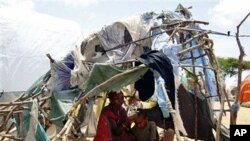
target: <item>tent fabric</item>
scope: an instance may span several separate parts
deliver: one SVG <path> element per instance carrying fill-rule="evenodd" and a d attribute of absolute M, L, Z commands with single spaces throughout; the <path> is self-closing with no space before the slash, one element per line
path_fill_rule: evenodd
<path fill-rule="evenodd" d="M 81 125 L 81 129 L 83 127 L 87 127 L 84 129 L 86 129 L 84 133 L 85 136 L 89 137 L 94 136 L 96 135 L 97 127 L 97 118 L 96 116 L 93 108 L 94 108 L 93 104 L 95 103 L 93 101 L 87 104 L 86 105 L 85 109 L 83 109 L 87 112 L 84 113 L 84 117 L 83 122 Z"/>
<path fill-rule="evenodd" d="M 73 70 L 75 65 L 74 60 L 72 53 L 68 53 L 64 58 L 62 61 L 69 69 Z"/>
<path fill-rule="evenodd" d="M 78 87 L 83 84 L 84 84 L 86 80 L 89 73 L 88 67 L 87 65 L 82 63 L 84 59 L 83 54 L 82 56 L 80 49 L 82 48 L 78 47 L 76 47 L 72 50 L 71 54 L 74 60 L 74 67 L 71 72 L 70 83 L 71 87 Z"/>
<path fill-rule="evenodd" d="M 210 69 L 205 68 L 196 68 L 196 72 L 202 72 L 204 73 L 204 77 L 205 83 L 207 90 L 207 96 L 211 96 L 212 100 L 218 100 L 218 93 L 216 85 L 214 85 L 214 83 L 216 80 L 214 72 Z M 198 48 L 191 51 L 193 56 L 190 55 L 192 54 L 188 52 L 184 54 L 185 58 L 189 58 L 193 57 L 195 58 L 197 57 L 199 58 L 195 59 L 194 65 L 209 66 L 209 60 L 207 56 L 204 56 L 201 55 L 205 54 L 204 50 Z M 190 44 L 185 45 L 185 48 L 189 48 L 193 46 L 197 45 L 200 43 L 196 40 L 192 40 Z M 192 36 L 188 33 L 189 34 L 184 34 L 184 41 L 186 41 L 190 39 L 191 37 Z M 184 64 L 192 64 L 192 60 L 190 59 L 183 61 Z M 200 56 L 201 56 L 203 57 L 199 57 Z M 197 73 L 196 75 L 198 75 Z"/>
<path fill-rule="evenodd" d="M 21 129 L 20 130 L 18 129 L 17 131 L 19 135 L 21 135 L 26 136 L 29 130 L 30 126 L 31 118 L 30 111 L 26 110 L 21 111 L 23 112 L 23 121 L 20 121 L 18 117 L 16 116 L 14 116 L 14 118 L 16 122 L 17 123 L 15 123 L 18 128 L 20 126 L 18 125 L 23 125 Z M 21 99 L 21 100 L 26 98 L 30 96 L 35 96 L 33 95 L 39 94 L 40 90 L 41 91 L 45 81 L 50 77 L 50 76 L 49 72 L 45 74 L 40 77 L 26 92 L 25 90 L 25 94 Z M 26 104 L 22 106 L 25 108 L 31 108 L 33 104 Z M 40 123 L 37 125 L 40 126 Z M 43 132 L 42 130 L 41 132 Z"/>
<path fill-rule="evenodd" d="M 149 32 L 153 23 L 151 22 L 147 22 L 147 20 L 153 18 L 147 13 L 143 13 L 145 14 L 137 15 L 136 15 L 129 17 L 126 19 L 119 21 L 121 23 L 128 29 L 128 31 L 130 34 L 132 38 L 132 40 L 137 40 L 142 38 L 148 35 Z"/>
<path fill-rule="evenodd" d="M 66 115 L 69 111 L 73 105 L 74 102 L 81 93 L 82 91 L 79 89 L 76 88 L 74 89 L 62 91 L 54 91 L 51 100 L 51 111 L 48 118 L 51 122 L 60 127 L 62 127 L 64 126 L 64 122 L 66 119 Z M 93 101 L 89 101 L 89 102 L 83 105 L 82 106 L 80 110 L 81 111 L 78 116 L 78 120 L 76 121 L 80 121 L 83 124 L 75 123 L 77 124 L 75 128 L 79 131 L 82 130 L 79 128 L 84 128 L 85 130 L 83 131 L 85 136 L 94 136 L 96 132 L 96 127 L 97 127 L 96 123 L 96 119 L 93 108 Z"/>
<path fill-rule="evenodd" d="M 87 37 L 89 38 L 87 38 L 82 42 L 81 47 L 78 54 L 82 54 L 83 56 L 82 55 L 82 60 L 86 62 L 89 62 L 94 63 L 92 62 L 102 63 L 106 62 L 110 59 L 109 58 L 106 53 L 100 53 L 96 51 L 95 47 L 97 46 L 102 47 L 102 44 L 99 38 L 96 34 L 92 34 Z"/>
<path fill-rule="evenodd" d="M 170 115 L 168 110 L 167 108 L 165 95 L 161 84 L 165 84 L 165 83 L 162 77 L 158 76 L 159 77 L 155 77 L 156 92 L 157 98 L 157 105 L 154 106 L 154 107 L 146 109 L 140 109 L 138 110 L 144 111 L 147 115 L 147 116 L 151 121 L 155 121 L 157 125 L 158 126 L 165 129 L 172 128 L 173 130 L 175 125 L 179 131 L 185 136 L 187 135 L 186 129 L 184 127 L 183 122 L 179 114 L 180 112 L 180 110 L 178 109 L 174 110 L 176 111 L 176 122 L 178 122 L 174 125 L 172 120 L 173 120 L 171 115 Z"/>
<path fill-rule="evenodd" d="M 238 74 L 234 74 L 236 75 L 226 75 L 224 81 L 225 79 L 224 83 L 225 81 L 225 88 L 227 93 L 231 96 L 236 95 L 237 91 L 236 88 L 237 90 L 238 82 Z M 241 76 L 243 82 L 245 78 L 250 74 L 250 70 L 243 70 Z"/>
<path fill-rule="evenodd" d="M 132 16 L 127 19 L 118 21 L 113 23 L 110 25 L 104 27 L 99 31 L 89 36 L 83 41 L 82 46 L 82 53 L 84 56 L 84 61 L 97 62 L 101 63 L 106 62 L 118 62 L 122 60 L 134 59 L 135 58 L 139 56 L 143 51 L 143 46 L 151 46 L 151 42 L 150 39 L 141 40 L 140 42 L 129 44 L 120 48 L 115 49 L 107 52 L 103 54 L 98 52 L 95 50 L 95 46 L 103 47 L 103 49 L 108 50 L 113 48 L 119 46 L 123 45 L 132 41 L 138 40 L 145 37 L 149 36 L 150 27 L 152 26 L 152 22 L 145 22 L 147 15 L 135 15 L 137 16 Z"/>
<path fill-rule="evenodd" d="M 141 78 L 135 82 L 134 87 L 139 93 L 139 97 L 141 101 L 146 101 L 153 95 L 155 90 L 154 79 L 154 75 L 152 71 L 150 70 L 149 70 L 141 77 L 143 78 Z"/>
<path fill-rule="evenodd" d="M 96 51 L 95 48 L 97 46 L 101 47 L 105 50 L 111 49 L 118 46 L 149 36 L 150 27 L 154 24 L 151 21 L 153 17 L 151 13 L 144 13 L 146 14 L 132 16 L 127 19 L 118 21 L 111 24 L 112 25 L 105 26 L 97 32 L 88 36 L 84 40 L 81 45 L 81 48 L 74 51 L 75 67 L 71 75 L 71 84 L 74 88 L 74 86 L 78 86 L 83 83 L 85 83 L 85 78 L 87 71 L 87 67 L 83 66 L 82 62 L 99 63 L 114 63 L 119 62 L 123 60 L 134 59 L 138 57 L 143 51 L 144 46 L 151 47 L 151 42 L 150 38 L 140 41 L 135 44 L 133 43 L 104 53 Z"/>
<path fill-rule="evenodd" d="M 50 76 L 50 71 L 48 71 L 48 72 L 38 78 L 25 92 L 25 94 L 23 98 L 21 99 L 24 99 L 28 97 L 28 96 L 32 96 L 39 93 L 42 89 L 44 84 L 45 84 L 46 80 L 47 80 L 49 79 L 51 75 Z"/>
<path fill-rule="evenodd" d="M 54 90 L 58 91 L 65 90 L 69 89 L 71 87 L 70 82 L 71 73 L 71 69 L 67 66 L 61 61 L 53 61 L 55 62 L 51 62 L 51 72 L 52 80 L 51 78 L 52 82 L 50 82 L 54 85 L 52 86 Z"/>
<path fill-rule="evenodd" d="M 155 77 L 155 82 L 157 94 L 157 102 L 162 112 L 164 118 L 169 118 L 170 116 L 169 111 L 167 109 L 167 103 L 166 101 L 168 100 L 166 100 L 163 88 L 161 86 L 162 83 L 165 83 L 164 79 L 162 77 L 158 76 L 159 77 Z M 173 106 L 174 108 L 174 105 Z"/>
<path fill-rule="evenodd" d="M 82 28 L 78 23 L 63 19 L 57 18 L 44 14 L 39 13 L 34 11 L 26 10 L 20 11 L 20 9 L 7 7 L 1 7 L 0 10 L 1 15 L 0 18 L 0 65 L 1 69 L 0 74 L 0 90 L 9 91 L 25 91 L 37 80 L 37 76 L 40 76 L 47 72 L 50 67 L 48 59 L 45 54 L 50 53 L 53 58 L 60 59 L 74 46 L 79 45 L 83 38 Z"/>
<path fill-rule="evenodd" d="M 165 42 L 167 38 L 169 41 L 169 37 L 166 32 L 158 35 L 151 39 L 153 41 L 151 49 L 154 50 L 158 50 L 163 52 L 170 60 L 173 67 L 173 71 L 175 80 L 175 87 L 179 87 L 179 86 L 185 77 L 183 77 L 183 75 L 181 71 L 181 67 L 179 67 L 180 62 L 178 62 L 179 58 L 179 56 L 177 56 L 177 54 L 181 49 L 181 45 L 177 43 L 178 42 L 174 39 L 170 39 L 173 41 L 169 42 Z M 187 134 L 184 128 L 182 118 L 181 120 L 180 114 L 180 110 L 178 102 L 177 91 L 175 91 L 175 102 L 176 104 L 174 105 L 176 114 L 176 118 L 177 122 L 176 126 L 177 126 L 179 131 L 183 133 L 184 137 Z M 166 108 L 166 102 L 165 97 L 160 91 L 156 94 L 158 95 L 157 98 L 158 105 L 160 106 L 163 113 L 164 118 L 168 117 L 168 113 L 169 114 Z M 161 30 L 163 29 L 157 28 L 155 29 L 154 29 L 152 34 L 156 34 L 163 31 Z"/>
<path fill-rule="evenodd" d="M 169 58 L 161 51 L 154 50 L 152 51 L 147 52 L 139 57 L 138 60 L 147 65 L 154 70 L 154 78 L 156 89 L 155 93 L 156 93 L 158 105 L 155 107 L 150 109 L 146 109 L 147 112 L 150 117 L 149 119 L 155 121 L 156 121 L 157 125 L 161 127 L 165 127 L 162 125 L 164 125 L 168 128 L 174 128 L 173 126 L 172 118 L 169 114 L 168 109 L 167 111 L 166 99 L 161 86 L 158 85 L 163 82 L 166 86 L 168 95 L 173 108 L 175 109 L 175 79 L 173 71 L 173 67 L 171 63 Z M 176 125 L 181 132 L 186 136 L 186 132 L 184 128 L 182 123 L 183 123 L 179 115 L 177 115 L 178 124 Z M 144 87 L 144 91 L 139 91 L 139 97 L 145 94 L 144 92 L 145 90 L 147 95 L 148 92 L 147 89 L 149 88 L 148 87 Z M 179 109 L 177 109 L 177 113 L 179 113 Z M 165 120 L 166 124 L 163 124 Z M 157 110 L 157 109 L 157 108 L 161 110 Z"/>
<path fill-rule="evenodd" d="M 128 43 L 132 41 L 132 38 L 129 32 L 126 27 L 122 24 L 118 22 L 103 28 L 98 34 L 97 34 L 105 50 L 113 48 L 122 44 Z M 130 44 L 121 48 L 106 52 L 108 57 L 110 61 L 126 60 L 130 58 L 132 54 L 133 50 L 133 47 L 134 49 L 136 45 L 134 44 Z"/>
<path fill-rule="evenodd" d="M 86 83 L 82 88 L 76 88 L 68 90 L 60 91 L 53 91 L 51 101 L 51 111 L 49 115 L 49 119 L 55 124 L 59 126 L 63 126 L 63 121 L 65 118 L 66 113 L 69 111 L 75 100 L 82 96 L 92 89 L 96 86 L 107 80 L 113 76 L 117 74 L 121 73 L 125 71 L 120 67 L 118 67 L 114 65 L 109 65 L 100 63 L 96 63 L 93 67 L 91 72 L 90 73 Z M 141 67 L 139 70 L 123 75 L 108 83 L 102 87 L 98 89 L 91 94 L 89 98 L 94 97 L 98 94 L 103 91 L 107 91 L 114 90 L 114 91 L 119 90 L 124 86 L 125 86 L 134 82 L 140 78 L 148 69 L 147 67 Z"/>
<path fill-rule="evenodd" d="M 174 104 L 175 106 L 175 81 L 173 71 L 173 67 L 169 59 L 166 55 L 164 55 L 162 51 L 153 50 L 148 52 L 147 52 L 141 55 L 138 59 L 139 61 L 153 69 L 157 71 L 161 76 L 164 79 L 166 86 L 169 98 L 173 106 Z"/>
<path fill-rule="evenodd" d="M 36 140 L 49 141 L 49 139 L 44 129 L 41 125 L 38 120 L 39 113 L 38 109 L 39 107 L 37 99 L 34 99 L 33 102 L 30 114 L 29 113 L 30 117 L 29 123 L 30 121 L 29 128 L 27 134 L 25 138 L 25 141 L 29 141 L 31 140 L 35 141 Z"/>
<path fill-rule="evenodd" d="M 102 63 L 95 63 L 92 68 L 89 76 L 84 86 L 82 87 L 83 91 L 82 95 L 84 95 L 85 94 L 96 86 L 104 82 L 114 76 L 121 73 L 127 71 L 125 70 L 124 70 L 120 67 L 113 65 L 106 64 Z M 95 91 L 92 93 L 90 97 L 93 97 L 103 91 L 111 91 L 109 90 L 117 91 L 121 89 L 123 87 L 129 84 L 133 83 L 139 79 L 145 74 L 148 69 L 148 67 L 144 66 L 139 66 L 139 69 L 130 72 L 120 76 L 115 79 L 114 80 L 99 88 Z"/>
<path fill-rule="evenodd" d="M 180 85 L 178 89 L 178 95 L 180 111 L 180 114 L 184 124 L 184 126 L 188 135 L 186 136 L 193 139 L 195 138 L 195 113 L 196 108 L 195 110 L 194 94 L 191 93 L 186 90 L 183 85 Z M 205 99 L 196 98 L 198 99 L 198 117 L 198 123 L 197 128 L 198 134 L 197 139 L 207 141 L 214 141 L 215 139 L 212 130 L 213 124 L 210 118 L 209 118 L 211 114 L 209 108 L 212 108 L 210 107 L 209 107 Z"/>
<path fill-rule="evenodd" d="M 240 103 L 245 102 L 246 102 L 250 101 L 250 75 L 249 75 L 241 82 L 240 95 L 239 99 Z"/>
<path fill-rule="evenodd" d="M 152 49 L 157 50 L 162 50 L 162 51 L 170 60 L 173 66 L 173 71 L 175 75 L 179 76 L 180 74 L 179 67 L 177 67 L 179 58 L 177 55 L 177 54 L 181 49 L 181 45 L 180 45 L 176 43 L 166 43 L 168 42 L 164 41 L 170 37 L 165 33 L 164 33 L 162 34 L 161 34 L 155 37 L 153 41 L 152 48 Z"/>
<path fill-rule="evenodd" d="M 79 95 L 80 95 L 81 91 L 81 90 L 76 88 L 74 89 L 67 90 L 61 91 L 53 91 L 50 104 L 51 110 L 51 111 L 48 116 L 48 117 L 52 123 L 56 124 L 56 125 L 61 127 L 64 125 L 63 121 L 65 120 L 65 116 L 68 111 L 69 113 L 69 111 L 73 105 L 74 102 Z"/>

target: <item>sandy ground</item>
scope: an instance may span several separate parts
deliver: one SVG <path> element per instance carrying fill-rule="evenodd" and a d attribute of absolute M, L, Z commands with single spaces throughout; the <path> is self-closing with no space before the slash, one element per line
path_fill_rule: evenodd
<path fill-rule="evenodd" d="M 245 124 L 250 125 L 250 108 L 244 107 L 242 106 L 241 105 L 237 115 L 237 119 L 236 123 L 239 124 Z M 222 119 L 222 123 L 227 127 L 231 126 L 230 125 L 230 115 L 229 111 L 224 115 L 223 115 Z M 214 106 L 217 110 L 218 108 L 219 110 L 220 106 L 219 102 L 215 102 Z M 224 108 L 225 110 L 229 109 L 228 106 L 227 102 L 226 104 L 225 102 L 225 108 Z M 230 102 L 231 104 L 232 106 L 232 102 Z"/>

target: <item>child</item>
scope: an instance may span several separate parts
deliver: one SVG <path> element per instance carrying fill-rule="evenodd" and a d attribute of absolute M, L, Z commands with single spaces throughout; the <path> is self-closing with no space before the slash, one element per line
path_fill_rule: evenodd
<path fill-rule="evenodd" d="M 110 101 L 109 105 L 104 107 L 99 118 L 97 129 L 97 133 L 94 139 L 94 141 L 134 141 L 134 137 L 132 133 L 129 132 L 128 128 L 130 128 L 130 124 L 134 121 L 135 117 L 136 116 L 132 116 L 128 117 L 126 111 L 122 106 L 124 102 L 123 92 L 114 92 L 112 91 L 108 93 L 108 97 Z"/>
<path fill-rule="evenodd" d="M 137 113 L 137 109 L 140 108 L 142 108 L 142 103 L 140 103 L 140 101 L 134 96 L 133 96 L 129 98 L 128 103 L 128 107 L 127 112 L 128 116 L 129 116 L 133 115 Z"/>
<path fill-rule="evenodd" d="M 132 130 L 132 132 L 135 136 L 137 141 L 157 141 L 159 140 L 159 136 L 157 130 L 156 125 L 154 121 L 148 121 L 148 119 L 145 113 L 141 111 L 140 110 L 137 114 L 136 118 L 134 122 L 135 124 L 131 130 Z"/>

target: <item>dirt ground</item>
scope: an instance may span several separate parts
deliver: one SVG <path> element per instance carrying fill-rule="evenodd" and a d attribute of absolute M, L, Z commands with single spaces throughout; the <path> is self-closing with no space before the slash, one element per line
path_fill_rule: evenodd
<path fill-rule="evenodd" d="M 236 123 L 239 124 L 245 124 L 250 125 L 250 108 L 248 107 L 240 106 L 237 116 L 237 120 Z M 222 119 L 222 123 L 227 127 L 231 126 L 230 125 L 230 115 L 229 111 L 225 113 L 227 114 L 225 115 L 223 115 Z M 220 108 L 219 104 L 220 106 L 219 102 L 215 102 L 214 107 L 214 108 L 218 109 Z M 226 104 L 225 102 L 225 108 L 223 109 L 227 110 L 229 109 L 228 106 L 227 102 Z M 232 102 L 230 102 L 231 104 L 232 106 Z"/>

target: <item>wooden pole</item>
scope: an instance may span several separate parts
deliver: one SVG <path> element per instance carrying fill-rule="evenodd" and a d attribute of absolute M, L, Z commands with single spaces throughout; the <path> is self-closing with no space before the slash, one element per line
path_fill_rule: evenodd
<path fill-rule="evenodd" d="M 20 94 L 17 98 L 12 101 L 13 102 L 15 102 L 21 99 L 25 94 L 25 92 L 24 92 Z M 4 106 L 0 108 L 0 110 L 2 110 L 8 107 L 6 106 Z M 1 103 L 1 102 L 0 101 L 0 103 Z"/>
<path fill-rule="evenodd" d="M 238 71 L 238 84 L 237 93 L 235 97 L 234 104 L 235 105 L 239 104 L 238 103 L 239 98 L 240 94 L 241 79 L 241 75 L 242 71 L 243 63 L 242 63 L 244 55 L 245 55 L 244 48 L 241 43 L 239 38 L 239 34 L 240 26 L 243 24 L 250 14 L 249 12 L 245 17 L 240 23 L 237 27 L 236 39 L 240 52 L 239 58 Z M 230 119 L 231 117 L 230 123 L 234 125 L 236 124 L 237 116 L 237 112 L 239 111 L 235 110 L 237 111 L 231 111 L 231 115 Z"/>
<path fill-rule="evenodd" d="M 52 140 L 52 141 L 56 141 L 60 139 L 60 137 L 61 139 L 64 132 L 65 132 L 67 128 L 70 124 L 71 120 L 67 120 L 67 121 L 63 128 Z"/>
<path fill-rule="evenodd" d="M 173 122 L 175 127 L 174 130 L 175 128 L 175 132 L 177 140 L 177 141 L 181 141 L 180 135 L 177 125 L 177 119 L 175 110 L 173 108 L 167 93 L 166 90 L 166 88 L 164 82 L 160 82 L 160 86 L 161 86 L 164 93 L 165 99 L 166 97 L 166 101 L 167 107 L 169 112 L 173 118 Z"/>
<path fill-rule="evenodd" d="M 23 139 L 15 137 L 16 136 L 6 134 L 0 133 L 0 136 L 3 137 L 8 138 L 19 141 L 23 141 Z"/>
<path fill-rule="evenodd" d="M 8 134 L 10 130 L 14 127 L 14 123 L 12 122 L 10 126 L 6 129 L 6 134 Z M 0 141 L 4 141 L 5 137 L 2 137 L 2 139 Z"/>
<path fill-rule="evenodd" d="M 30 101 L 25 101 L 11 102 L 0 102 L 0 106 L 9 106 L 18 105 L 29 104 L 33 102 L 32 100 L 28 100 Z M 49 96 L 41 98 L 40 97 L 39 101 L 43 101 L 48 99 L 51 97 Z"/>

